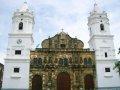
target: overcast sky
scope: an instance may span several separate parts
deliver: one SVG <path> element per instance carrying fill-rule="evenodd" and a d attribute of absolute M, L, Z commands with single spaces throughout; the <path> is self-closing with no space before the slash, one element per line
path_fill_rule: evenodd
<path fill-rule="evenodd" d="M 34 11 L 35 19 L 35 23 L 34 30 L 33 35 L 34 33 L 34 44 L 35 46 L 40 43 L 41 43 L 42 40 L 49 37 L 49 36 L 53 36 L 58 33 L 61 32 L 61 29 L 64 28 L 64 32 L 68 33 L 71 37 L 73 37 L 77 36 L 77 38 L 83 41 L 85 45 L 85 49 L 89 47 L 88 43 L 89 37 L 89 33 L 87 23 L 87 17 L 88 17 L 90 12 L 93 10 L 94 4 L 94 0 L 27 0 L 28 5 L 30 8 L 30 9 Z M 8 38 L 8 32 L 10 32 L 12 23 L 12 17 L 13 13 L 15 10 L 20 8 L 25 0 L 0 0 L 0 62 L 4 63 L 3 62 L 3 59 L 5 56 L 7 46 Z M 110 27 L 112 35 L 114 35 L 114 39 L 116 52 L 118 52 L 118 48 L 120 47 L 120 0 L 96 0 L 100 8 L 108 13 L 108 17 L 110 21 Z"/>

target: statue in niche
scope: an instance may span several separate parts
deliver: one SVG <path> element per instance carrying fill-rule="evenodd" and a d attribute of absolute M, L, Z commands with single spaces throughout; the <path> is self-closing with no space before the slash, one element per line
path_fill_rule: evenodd
<path fill-rule="evenodd" d="M 84 63 L 83 62 L 82 58 L 81 56 L 79 60 L 80 64 Z"/>
<path fill-rule="evenodd" d="M 58 62 L 58 58 L 55 58 L 54 63 L 57 63 Z"/>
<path fill-rule="evenodd" d="M 45 65 L 47 62 L 47 58 L 45 56 L 43 62 Z"/>
<path fill-rule="evenodd" d="M 69 59 L 70 65 L 72 62 L 72 57 L 70 57 Z"/>
<path fill-rule="evenodd" d="M 75 59 L 75 63 L 78 64 L 78 60 L 76 56 Z"/>
<path fill-rule="evenodd" d="M 79 72 L 76 72 L 75 74 L 76 78 L 76 82 L 79 82 L 79 77 L 80 79 Z"/>
<path fill-rule="evenodd" d="M 52 63 L 52 58 L 51 55 L 48 59 L 48 63 Z"/>

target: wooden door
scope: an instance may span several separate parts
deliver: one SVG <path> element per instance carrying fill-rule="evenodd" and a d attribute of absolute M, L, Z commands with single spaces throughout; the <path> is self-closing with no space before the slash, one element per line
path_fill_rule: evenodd
<path fill-rule="evenodd" d="M 63 73 L 58 74 L 57 79 L 57 90 L 71 90 L 71 84 L 70 75 L 67 73 L 63 72 Z"/>
<path fill-rule="evenodd" d="M 92 75 L 86 75 L 84 79 L 85 89 L 86 90 L 94 90 L 94 80 Z"/>
<path fill-rule="evenodd" d="M 40 75 L 35 75 L 32 80 L 32 90 L 42 90 L 42 79 Z"/>

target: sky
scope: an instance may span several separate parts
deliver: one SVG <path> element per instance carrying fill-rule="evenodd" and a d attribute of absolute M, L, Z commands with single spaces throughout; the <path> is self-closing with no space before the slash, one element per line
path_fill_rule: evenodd
<path fill-rule="evenodd" d="M 85 45 L 84 48 L 89 48 L 88 42 L 89 40 L 89 35 L 88 26 L 87 26 L 89 14 L 93 9 L 95 1 L 93 0 L 0 0 L 0 62 L 3 63 L 4 63 L 4 58 L 5 58 L 8 41 L 8 33 L 10 32 L 12 24 L 12 19 L 13 13 L 23 5 L 23 2 L 27 1 L 29 8 L 34 12 L 35 22 L 33 33 L 34 39 L 34 45 L 35 47 L 42 42 L 42 41 L 50 36 L 52 37 L 53 36 L 58 33 L 62 31 L 61 29 L 64 29 L 64 32 L 68 33 L 71 37 L 76 37 L 84 42 Z M 96 0 L 97 3 L 101 9 L 102 10 L 107 12 L 109 20 L 110 20 L 110 30 L 112 35 L 114 35 L 114 41 L 116 53 L 117 58 L 119 58 L 119 55 L 117 55 L 118 49 L 120 46 L 120 0 Z"/>

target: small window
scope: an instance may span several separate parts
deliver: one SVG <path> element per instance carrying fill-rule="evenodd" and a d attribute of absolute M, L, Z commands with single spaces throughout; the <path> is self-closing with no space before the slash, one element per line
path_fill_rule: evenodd
<path fill-rule="evenodd" d="M 17 68 L 14 68 L 14 73 L 19 73 L 19 70 L 21 69 Z"/>
<path fill-rule="evenodd" d="M 105 68 L 105 72 L 110 72 L 110 68 Z"/>
<path fill-rule="evenodd" d="M 15 55 L 21 55 L 21 50 L 15 50 Z"/>
<path fill-rule="evenodd" d="M 101 31 L 104 31 L 104 25 L 102 24 L 100 24 L 100 27 Z"/>
<path fill-rule="evenodd" d="M 22 30 L 23 28 L 23 23 L 21 21 L 19 24 L 19 30 Z"/>
<path fill-rule="evenodd" d="M 61 48 L 65 48 L 65 44 L 61 44 Z"/>
<path fill-rule="evenodd" d="M 105 52 L 105 57 L 108 57 L 107 52 Z"/>

